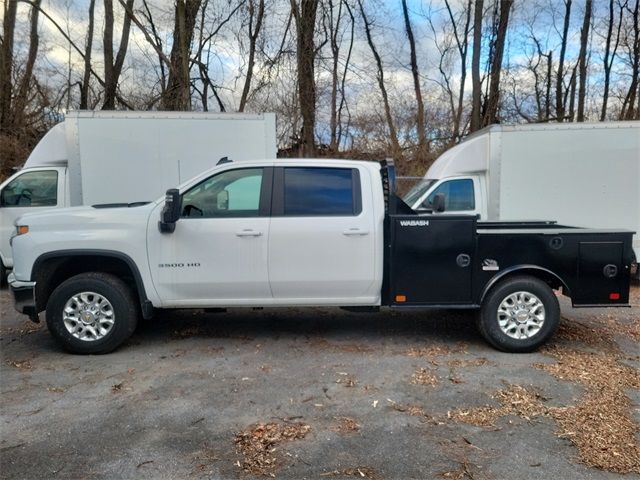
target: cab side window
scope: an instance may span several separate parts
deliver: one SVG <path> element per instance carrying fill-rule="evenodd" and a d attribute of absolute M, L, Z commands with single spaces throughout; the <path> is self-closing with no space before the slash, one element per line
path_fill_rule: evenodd
<path fill-rule="evenodd" d="M 249 168 L 245 169 L 229 170 L 208 178 L 185 193 L 182 199 L 182 217 L 203 217 L 207 218 L 230 217 L 255 217 L 260 215 L 260 201 L 262 188 L 263 168 Z"/>
<path fill-rule="evenodd" d="M 469 179 L 459 179 L 455 180 L 446 181 L 439 185 L 427 198 L 423 203 L 423 208 L 431 208 L 434 196 L 440 193 L 444 194 L 445 198 L 445 212 L 458 211 L 466 211 L 475 209 L 475 201 L 473 180 Z"/>
<path fill-rule="evenodd" d="M 4 207 L 40 207 L 53 206 L 57 205 L 58 171 L 31 171 L 18 176 L 5 186 L 0 195 L 0 205 Z"/>
<path fill-rule="evenodd" d="M 340 168 L 296 167 L 285 167 L 283 175 L 283 196 L 282 215 L 287 216 L 357 216 L 362 210 L 361 190 L 359 173 L 357 169 Z"/>

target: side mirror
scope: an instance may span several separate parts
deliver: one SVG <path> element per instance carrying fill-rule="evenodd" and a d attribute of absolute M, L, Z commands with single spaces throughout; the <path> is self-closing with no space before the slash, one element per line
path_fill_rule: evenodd
<path fill-rule="evenodd" d="M 433 213 L 434 212 L 440 213 L 445 211 L 445 196 L 443 193 L 439 193 L 434 196 L 432 206 Z"/>
<path fill-rule="evenodd" d="M 181 211 L 181 197 L 178 189 L 169 189 L 166 193 L 165 204 L 162 210 L 159 225 L 159 229 L 161 233 L 173 233 L 175 229 L 176 223 L 180 217 Z"/>

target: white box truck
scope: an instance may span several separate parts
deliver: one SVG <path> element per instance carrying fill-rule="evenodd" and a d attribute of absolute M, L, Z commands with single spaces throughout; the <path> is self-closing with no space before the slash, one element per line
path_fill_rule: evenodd
<path fill-rule="evenodd" d="M 113 112 L 75 111 L 67 114 L 64 121 L 51 129 L 37 145 L 27 160 L 23 168 L 0 185 L 0 256 L 3 281 L 6 270 L 14 266 L 9 241 L 17 218 L 24 214 L 54 208 L 87 205 L 154 201 L 170 187 L 180 183 L 214 166 L 224 156 L 234 160 L 273 159 L 277 153 L 275 126 L 275 114 L 219 114 L 184 112 Z"/>
<path fill-rule="evenodd" d="M 423 180 L 412 188 L 402 199 L 415 210 L 431 209 L 435 194 L 445 194 L 445 211 L 449 213 L 478 214 L 481 221 L 547 220 L 552 219 L 562 224 L 603 228 L 622 228 L 640 232 L 640 121 L 625 122 L 533 124 L 516 126 L 498 125 L 489 126 L 469 136 L 461 143 L 442 154 L 429 169 Z M 640 237 L 636 236 L 632 242 L 636 260 L 640 258 Z"/>

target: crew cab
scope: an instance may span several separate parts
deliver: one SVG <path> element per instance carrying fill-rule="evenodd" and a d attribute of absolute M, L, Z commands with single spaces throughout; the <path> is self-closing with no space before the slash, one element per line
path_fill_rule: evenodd
<path fill-rule="evenodd" d="M 443 211 L 446 198 L 441 194 L 434 198 L 432 211 L 415 212 L 396 196 L 394 164 L 345 160 L 280 159 L 223 163 L 172 190 L 163 198 L 147 204 L 97 205 L 24 215 L 17 220 L 12 245 L 15 262 L 9 280 L 17 309 L 37 322 L 39 312 L 46 311 L 47 328 L 66 350 L 76 353 L 106 353 L 118 347 L 133 332 L 139 316 L 150 319 L 156 309 L 291 306 L 336 306 L 359 310 L 376 310 L 382 306 L 394 308 L 480 308 L 479 331 L 492 346 L 508 352 L 532 351 L 549 339 L 558 325 L 560 314 L 555 289 L 570 297 L 574 306 L 624 306 L 628 304 L 633 232 L 621 230 L 594 230 L 564 226 L 551 222 L 479 222 L 474 215 L 450 215 Z"/>

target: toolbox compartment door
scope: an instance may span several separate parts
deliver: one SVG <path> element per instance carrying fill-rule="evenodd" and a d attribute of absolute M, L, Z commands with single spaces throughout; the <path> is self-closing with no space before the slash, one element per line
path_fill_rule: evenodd
<path fill-rule="evenodd" d="M 600 305 L 623 304 L 628 303 L 628 273 L 625 269 L 623 258 L 624 252 L 624 241 L 606 241 L 602 242 L 592 241 L 581 241 L 579 246 L 577 291 L 572 291 L 573 305 Z"/>
<path fill-rule="evenodd" d="M 473 266 L 475 259 L 475 238 L 476 216 L 413 216 L 393 215 L 391 219 L 391 272 L 389 296 L 391 305 L 465 305 L 471 303 L 471 285 Z"/>

